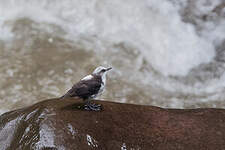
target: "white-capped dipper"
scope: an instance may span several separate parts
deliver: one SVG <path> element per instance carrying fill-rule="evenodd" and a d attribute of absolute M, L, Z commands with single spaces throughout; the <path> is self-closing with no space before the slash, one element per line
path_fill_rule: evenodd
<path fill-rule="evenodd" d="M 107 68 L 100 66 L 96 68 L 92 74 L 86 76 L 77 83 L 73 85 L 73 87 L 63 96 L 60 98 L 74 97 L 78 97 L 83 99 L 85 103 L 84 108 L 86 110 L 90 110 L 97 111 L 101 110 L 101 105 L 92 103 L 91 104 L 90 100 L 96 97 L 102 93 L 105 87 L 106 81 L 106 73 L 113 68 L 109 67 L 111 68 Z"/>

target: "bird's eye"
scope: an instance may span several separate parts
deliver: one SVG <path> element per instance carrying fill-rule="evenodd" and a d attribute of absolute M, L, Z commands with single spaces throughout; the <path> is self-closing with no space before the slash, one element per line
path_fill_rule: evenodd
<path fill-rule="evenodd" d="M 106 70 L 107 69 L 102 69 L 101 72 L 105 72 Z"/>

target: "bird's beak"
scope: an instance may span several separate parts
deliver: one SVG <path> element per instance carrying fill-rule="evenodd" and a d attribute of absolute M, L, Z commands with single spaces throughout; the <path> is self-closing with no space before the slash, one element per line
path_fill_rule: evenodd
<path fill-rule="evenodd" d="M 112 67 L 110 67 L 105 70 L 108 71 L 112 69 Z"/>

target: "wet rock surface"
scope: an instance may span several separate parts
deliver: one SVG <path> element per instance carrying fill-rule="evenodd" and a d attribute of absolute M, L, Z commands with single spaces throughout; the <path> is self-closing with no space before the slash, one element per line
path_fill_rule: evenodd
<path fill-rule="evenodd" d="M 225 150 L 225 110 L 221 109 L 197 109 L 187 110 L 165 109 L 149 106 L 144 106 L 100 101 L 96 102 L 103 105 L 103 110 L 98 112 L 89 111 L 85 111 L 79 108 L 82 102 L 80 99 L 49 99 L 41 102 L 29 107 L 9 112 L 0 116 L 0 150 L 27 150 L 31 149 L 38 150 L 42 150 L 47 149 L 52 150 L 86 150 L 90 149 L 111 150 L 129 149 L 157 150 Z"/>

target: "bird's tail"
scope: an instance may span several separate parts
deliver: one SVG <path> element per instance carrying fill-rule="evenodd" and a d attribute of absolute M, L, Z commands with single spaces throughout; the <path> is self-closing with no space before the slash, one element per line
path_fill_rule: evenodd
<path fill-rule="evenodd" d="M 66 94 L 60 97 L 59 99 L 64 99 L 70 97 L 71 97 L 67 92 Z"/>
<path fill-rule="evenodd" d="M 65 97 L 65 95 L 64 95 L 60 97 L 58 98 L 60 99 L 64 99 Z"/>

